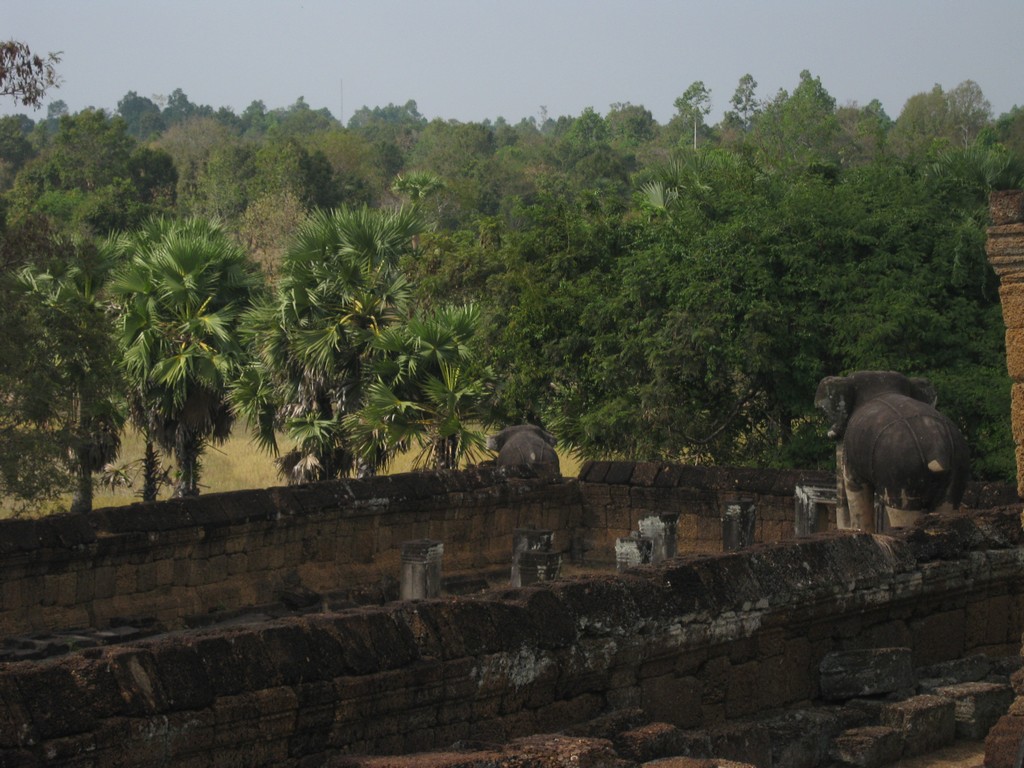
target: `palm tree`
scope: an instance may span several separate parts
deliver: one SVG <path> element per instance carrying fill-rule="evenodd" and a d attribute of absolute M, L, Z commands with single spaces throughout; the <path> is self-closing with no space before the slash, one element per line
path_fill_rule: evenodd
<path fill-rule="evenodd" d="M 460 307 L 442 307 L 421 318 L 412 318 L 382 334 L 374 344 L 379 352 L 374 364 L 374 380 L 367 388 L 366 406 L 345 419 L 358 453 L 363 456 L 388 458 L 416 443 L 420 450 L 416 463 L 440 469 L 456 469 L 463 461 L 474 459 L 484 447 L 484 434 L 480 428 L 490 420 L 490 407 L 493 394 L 493 375 L 489 368 L 481 364 L 473 347 L 473 339 L 480 325 L 480 314 L 477 307 L 469 305 Z"/>
<path fill-rule="evenodd" d="M 100 292 L 113 264 L 110 254 L 69 242 L 58 245 L 69 258 L 61 265 L 55 265 L 47 271 L 28 266 L 18 274 L 19 285 L 39 302 L 46 338 L 36 341 L 37 351 L 47 357 L 45 363 L 54 379 L 54 392 L 45 401 L 45 412 L 36 417 L 47 422 L 64 448 L 67 466 L 75 480 L 71 512 L 87 512 L 92 509 L 93 476 L 116 458 L 120 448 L 120 432 L 124 418 L 116 400 L 120 387 L 112 329 Z"/>
<path fill-rule="evenodd" d="M 275 430 L 282 429 L 295 446 L 277 458 L 280 471 L 293 483 L 347 476 L 358 467 L 362 473 L 374 472 L 379 461 L 364 456 L 361 462 L 353 453 L 342 419 L 362 407 L 369 360 L 374 353 L 373 340 L 402 318 L 411 291 L 398 266 L 400 256 L 411 249 L 413 238 L 425 228 L 421 217 L 412 207 L 389 211 L 364 208 L 314 212 L 302 226 L 283 259 L 275 297 L 257 304 L 246 316 L 245 324 L 256 362 L 239 379 L 233 390 L 233 403 L 257 429 L 257 441 L 273 453 L 279 452 Z"/>
<path fill-rule="evenodd" d="M 128 264 L 115 275 L 111 289 L 120 302 L 120 337 L 125 373 L 130 385 L 133 417 L 150 442 L 154 440 L 166 451 L 174 455 L 177 466 L 175 496 L 198 495 L 202 454 L 209 443 L 223 441 L 229 434 L 235 418 L 227 399 L 228 387 L 245 365 L 245 352 L 238 340 L 238 323 L 258 287 L 258 279 L 244 252 L 231 242 L 219 225 L 198 218 L 179 222 L 156 218 L 138 231 L 119 239 L 114 247 L 129 256 Z"/>
<path fill-rule="evenodd" d="M 424 226 L 428 224 L 432 226 L 437 223 L 438 207 L 434 206 L 433 215 L 427 215 L 425 204 L 428 199 L 434 196 L 446 187 L 445 182 L 437 175 L 429 171 L 411 171 L 404 175 L 399 175 L 392 185 L 392 192 L 407 197 L 412 207 L 424 216 Z M 420 242 L 418 233 L 412 237 L 413 248 L 418 250 Z"/>
<path fill-rule="evenodd" d="M 413 171 L 403 175 L 399 175 L 392 186 L 392 190 L 397 193 L 407 195 L 412 205 L 417 206 L 432 195 L 444 188 L 444 181 L 435 174 L 428 171 Z"/>

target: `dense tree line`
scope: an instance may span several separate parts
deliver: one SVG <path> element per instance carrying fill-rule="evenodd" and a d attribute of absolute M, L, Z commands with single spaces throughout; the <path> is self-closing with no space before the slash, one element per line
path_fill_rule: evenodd
<path fill-rule="evenodd" d="M 345 126 L 300 98 L 287 109 L 269 110 L 257 100 L 239 114 L 192 103 L 180 89 L 163 99 L 128 92 L 112 113 L 92 108 L 73 114 L 57 100 L 39 122 L 22 116 L 0 118 L 0 292 L 7 330 L 0 427 L 5 438 L 0 474 L 4 495 L 32 501 L 74 486 L 77 508 L 88 508 L 94 474 L 114 458 L 124 424 L 133 424 L 148 441 L 142 494 L 152 499 L 160 482 L 160 454 L 174 458 L 177 493 L 197 493 L 203 449 L 244 422 L 294 482 L 379 470 L 399 450 L 418 445 L 430 465 L 454 466 L 473 454 L 488 423 L 526 421 L 543 424 L 584 455 L 780 466 L 827 466 L 833 456 L 810 400 L 820 377 L 858 369 L 891 368 L 935 380 L 943 408 L 968 435 L 977 477 L 1009 478 L 1014 472 L 998 287 L 983 255 L 988 192 L 1024 181 L 1024 111 L 996 117 L 975 82 L 917 94 L 894 120 L 876 103 L 839 106 L 817 77 L 804 71 L 792 91 L 761 97 L 752 75 L 742 77 L 721 122 L 709 124 L 714 95 L 696 81 L 675 101 L 676 115 L 662 126 L 644 106 L 618 102 L 602 113 L 467 123 L 423 118 L 415 102 L 358 110 Z"/>

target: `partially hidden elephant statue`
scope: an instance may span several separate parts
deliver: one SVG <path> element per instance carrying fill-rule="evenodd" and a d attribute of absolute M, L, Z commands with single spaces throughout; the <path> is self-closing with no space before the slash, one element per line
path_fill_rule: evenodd
<path fill-rule="evenodd" d="M 495 462 L 499 466 L 526 464 L 552 465 L 556 472 L 560 471 L 558 454 L 554 450 L 557 440 L 552 434 L 534 425 L 526 424 L 506 427 L 498 433 L 489 437 L 485 446 L 490 450 L 499 452 Z"/>
<path fill-rule="evenodd" d="M 879 528 L 875 520 L 876 500 L 884 507 L 890 527 L 908 527 L 926 511 L 952 512 L 961 502 L 969 472 L 969 459 L 966 441 L 955 425 L 935 408 L 936 391 L 927 379 L 907 377 L 900 373 L 887 371 L 860 371 L 844 377 L 826 377 L 819 383 L 814 404 L 830 418 L 829 437 L 837 440 L 837 467 L 839 500 L 836 526 L 874 532 Z"/>

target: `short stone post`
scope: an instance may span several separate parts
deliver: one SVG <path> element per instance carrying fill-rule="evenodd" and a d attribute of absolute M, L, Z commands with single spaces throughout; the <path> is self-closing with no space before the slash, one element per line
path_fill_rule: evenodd
<path fill-rule="evenodd" d="M 678 514 L 666 514 L 664 515 L 653 515 L 641 519 L 638 526 L 641 537 L 649 538 L 652 542 L 651 563 L 657 563 L 676 556 L 677 546 L 677 540 Z"/>
<path fill-rule="evenodd" d="M 520 553 L 518 574 L 520 583 L 515 586 L 526 586 L 539 582 L 546 582 L 556 580 L 560 574 L 561 554 L 557 552 L 533 550 L 527 550 Z"/>
<path fill-rule="evenodd" d="M 837 504 L 837 486 L 807 485 L 796 485 L 794 491 L 795 519 L 794 532 L 796 536 L 807 536 L 816 532 L 827 531 L 830 526 L 831 510 L 836 510 Z"/>
<path fill-rule="evenodd" d="M 400 599 L 405 600 L 425 599 L 439 596 L 441 591 L 441 570 L 444 547 L 442 542 L 426 539 L 403 542 L 401 546 L 401 564 Z"/>
<path fill-rule="evenodd" d="M 521 569 L 523 554 L 530 552 L 550 552 L 553 544 L 553 532 L 548 530 L 522 529 L 518 528 L 513 530 L 513 558 L 510 583 L 514 587 L 523 586 L 531 582 L 525 580 Z"/>
<path fill-rule="evenodd" d="M 653 549 L 653 541 L 649 538 L 634 533 L 629 536 L 619 538 L 616 543 L 616 564 L 619 572 L 641 565 L 650 563 Z"/>
<path fill-rule="evenodd" d="M 739 499 L 726 503 L 722 516 L 723 551 L 731 551 L 751 546 L 755 541 L 756 519 L 756 505 L 752 499 Z"/>

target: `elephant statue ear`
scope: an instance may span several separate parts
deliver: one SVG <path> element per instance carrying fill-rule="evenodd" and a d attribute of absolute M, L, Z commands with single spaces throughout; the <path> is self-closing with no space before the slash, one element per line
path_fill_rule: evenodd
<path fill-rule="evenodd" d="M 937 407 L 938 397 L 937 390 L 930 380 L 924 377 L 911 377 L 909 380 L 913 386 L 920 394 L 914 398 L 926 403 L 933 407 Z"/>

